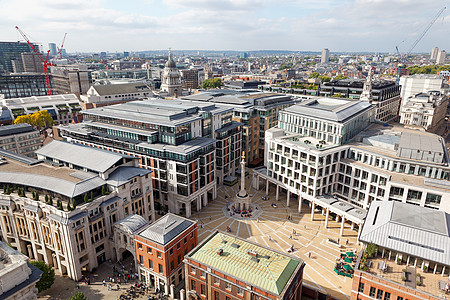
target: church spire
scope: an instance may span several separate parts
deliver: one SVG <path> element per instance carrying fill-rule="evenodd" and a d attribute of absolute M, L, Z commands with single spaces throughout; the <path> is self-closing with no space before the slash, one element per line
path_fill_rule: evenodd
<path fill-rule="evenodd" d="M 363 90 L 360 96 L 360 100 L 371 102 L 372 102 L 373 99 L 372 94 L 372 70 L 370 67 L 368 70 L 368 74 L 364 83 Z"/>

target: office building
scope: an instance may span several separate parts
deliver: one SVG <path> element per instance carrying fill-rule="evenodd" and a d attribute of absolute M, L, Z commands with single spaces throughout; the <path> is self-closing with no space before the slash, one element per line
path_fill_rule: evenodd
<path fill-rule="evenodd" d="M 438 53 L 436 59 L 436 64 L 439 65 L 445 64 L 446 58 L 446 52 L 447 51 L 443 50 L 439 52 Z"/>
<path fill-rule="evenodd" d="M 266 153 L 265 157 L 266 167 L 255 169 L 253 182 L 255 189 L 265 188 L 267 193 L 270 187 L 274 185 L 278 201 L 281 190 L 287 194 L 287 206 L 294 205 L 301 211 L 303 202 L 311 205 L 311 218 L 314 219 L 314 211 L 320 208 L 326 215 L 325 227 L 330 214 L 337 216 L 337 220 L 341 220 L 341 236 L 344 232 L 345 224 L 349 224 L 351 228 L 360 230 L 365 218 L 365 211 L 373 201 L 398 201 L 450 212 L 450 190 L 448 183 L 450 172 L 448 152 L 443 139 L 435 134 L 408 129 L 398 125 L 390 126 L 369 123 L 373 116 L 373 108 L 369 103 L 352 100 L 323 98 L 291 106 L 280 113 L 279 127 L 266 131 L 265 142 Z M 264 187 L 259 183 L 265 183 Z"/>
<path fill-rule="evenodd" d="M 189 299 L 209 299 L 213 300 L 226 299 L 254 299 L 267 300 L 290 299 L 295 300 L 301 299 L 302 290 L 304 262 L 298 258 L 287 254 L 240 238 L 233 235 L 220 232 L 214 232 L 204 240 L 185 257 L 185 262 L 186 294 Z"/>
<path fill-rule="evenodd" d="M 401 87 L 401 92 L 400 97 L 401 95 L 402 102 L 410 97 L 420 93 L 427 93 L 430 91 L 441 91 L 445 88 L 443 76 L 434 74 L 415 74 L 413 75 L 405 76 L 401 76 L 399 84 Z"/>
<path fill-rule="evenodd" d="M 50 55 L 55 56 L 57 55 L 57 48 L 55 43 L 48 43 L 48 47 L 50 51 Z"/>
<path fill-rule="evenodd" d="M 29 53 L 34 52 L 26 42 L 0 42 L 0 76 L 2 73 L 23 72 L 23 67 L 22 62 L 21 53 Z M 33 46 L 38 47 L 37 44 Z M 14 63 L 15 67 L 12 67 Z"/>
<path fill-rule="evenodd" d="M 38 291 L 35 284 L 40 280 L 43 272 L 29 263 L 29 258 L 25 255 L 11 248 L 7 243 L 0 241 L 0 256 L 1 260 L 0 281 L 1 285 L 0 292 L 0 298 L 6 300 L 24 299 L 31 300 L 37 300 L 37 295 Z"/>
<path fill-rule="evenodd" d="M 398 113 L 401 101 L 400 96 L 400 86 L 395 84 L 393 81 L 381 80 L 370 80 L 370 92 L 371 100 L 365 99 L 376 106 L 376 119 L 382 122 L 390 122 L 398 119 Z M 367 79 L 371 78 L 370 73 L 366 79 L 366 80 L 360 79 L 347 79 L 331 81 L 320 85 L 319 94 L 320 96 L 331 97 L 336 97 L 354 99 L 360 99 L 364 90 L 364 86 L 368 86 L 367 85 Z"/>
<path fill-rule="evenodd" d="M 93 85 L 88 89 L 87 94 L 81 96 L 83 108 L 87 109 L 111 105 L 113 104 L 124 103 L 131 101 L 139 100 L 143 100 L 154 96 L 152 89 L 149 85 L 143 82 L 136 83 L 129 83 L 109 85 Z"/>
<path fill-rule="evenodd" d="M 0 94 L 4 94 L 4 98 L 32 97 L 30 96 L 43 96 L 47 95 L 46 83 L 44 74 L 28 73 L 21 73 L 23 74 L 0 75 Z M 51 82 L 51 75 L 50 80 Z"/>
<path fill-rule="evenodd" d="M 84 123 L 60 126 L 61 135 L 67 140 L 112 151 L 116 151 L 138 157 L 141 167 L 153 170 L 153 187 L 155 199 L 174 213 L 181 213 L 189 217 L 192 211 L 198 211 L 210 201 L 216 198 L 217 184 L 222 183 L 225 177 L 234 175 L 239 163 L 239 158 L 241 151 L 241 124 L 232 120 L 232 109 L 209 103 L 175 100 L 153 99 L 151 100 L 130 102 L 83 111 Z"/>
<path fill-rule="evenodd" d="M 35 151 L 42 147 L 42 140 L 40 136 L 39 131 L 34 129 L 31 125 L 25 123 L 23 124 L 19 124 L 3 126 L 0 126 L 0 149 L 6 150 L 26 156 L 31 157 L 36 157 Z"/>
<path fill-rule="evenodd" d="M 363 249 L 368 249 L 366 245 L 371 244 L 376 247 L 376 253 L 369 258 L 365 250 L 361 252 L 356 263 L 353 277 L 351 299 L 409 299 L 413 300 L 424 299 L 442 299 L 449 287 L 448 277 L 450 272 L 450 246 L 449 225 L 450 215 L 445 212 L 394 201 L 375 201 L 371 205 L 359 239 L 363 244 Z"/>
<path fill-rule="evenodd" d="M 153 70 L 149 67 L 150 70 L 144 69 L 133 69 L 111 70 L 98 70 L 91 73 L 92 77 L 92 81 L 96 83 L 109 82 L 113 82 L 116 80 L 125 79 L 150 79 L 154 76 L 148 76 Z"/>
<path fill-rule="evenodd" d="M 410 125 L 414 128 L 420 128 L 430 132 L 437 132 L 444 123 L 447 111 L 449 100 L 449 96 L 441 93 L 440 91 L 430 91 L 427 93 L 420 93 L 414 96 L 412 96 L 404 100 L 400 110 L 400 123 L 407 125 Z"/>
<path fill-rule="evenodd" d="M 202 101 L 209 102 L 233 108 L 233 120 L 242 123 L 243 130 L 242 151 L 245 151 L 247 157 L 246 162 L 251 166 L 262 163 L 264 155 L 264 132 L 278 124 L 278 115 L 279 111 L 292 105 L 299 101 L 288 95 L 269 93 L 263 93 L 252 90 L 237 90 L 222 89 L 206 91 L 200 94 L 189 95 L 181 98 L 196 101 Z"/>
<path fill-rule="evenodd" d="M 321 59 L 321 63 L 324 64 L 328 63 L 329 61 L 330 54 L 329 52 L 329 48 L 328 50 L 327 48 L 322 50 Z"/>
<path fill-rule="evenodd" d="M 151 171 L 139 168 L 137 159 L 130 156 L 54 140 L 37 151 L 38 160 L 1 150 L 0 177 L 0 201 L 1 239 L 15 249 L 26 254 L 31 259 L 43 261 L 75 281 L 81 280 L 83 271 L 90 272 L 107 259 L 117 260 L 113 230 L 113 224 L 132 214 L 138 214 L 148 221 L 155 221 L 155 211 L 153 205 Z"/>
<path fill-rule="evenodd" d="M 135 235 L 135 248 L 139 277 L 142 282 L 158 288 L 173 299 L 175 286 L 184 283 L 185 277 L 183 260 L 186 254 L 198 245 L 197 228 L 197 222 L 169 213 L 153 223 L 140 230 Z"/>
<path fill-rule="evenodd" d="M 182 80 L 183 88 L 186 89 L 195 89 L 199 88 L 199 81 L 198 79 L 199 73 L 197 69 L 190 69 L 188 70 L 182 70 L 181 72 L 182 76 Z"/>
<path fill-rule="evenodd" d="M 14 121 L 18 116 L 31 114 L 37 111 L 47 110 L 50 114 L 56 124 L 69 124 L 81 110 L 80 100 L 73 94 L 65 94 L 63 95 L 42 96 L 38 97 L 34 96 L 30 97 L 6 99 L 0 99 L 0 103 L 4 109 L 8 110 L 11 121 Z"/>
<path fill-rule="evenodd" d="M 21 53 L 22 62 L 24 70 L 24 72 L 38 73 L 42 73 L 44 72 L 43 63 L 41 59 L 34 53 Z"/>
<path fill-rule="evenodd" d="M 92 83 L 92 79 L 90 73 L 87 69 L 78 67 L 61 66 L 59 67 L 51 67 L 51 71 L 53 87 L 52 94 L 75 94 L 79 96 L 82 94 L 86 94 Z"/>
<path fill-rule="evenodd" d="M 436 60 L 437 56 L 439 52 L 439 48 L 438 47 L 434 47 L 431 52 L 430 59 L 432 61 Z"/>

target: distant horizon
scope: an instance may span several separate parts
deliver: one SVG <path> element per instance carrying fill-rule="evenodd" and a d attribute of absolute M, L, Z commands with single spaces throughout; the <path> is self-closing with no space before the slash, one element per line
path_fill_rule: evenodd
<path fill-rule="evenodd" d="M 3 40 L 18 41 L 23 39 L 16 29 L 16 25 L 33 40 L 47 48 L 49 43 L 55 43 L 59 48 L 66 32 L 64 47 L 68 53 L 95 53 L 104 51 L 117 52 L 159 51 L 166 48 L 179 49 L 284 49 L 291 51 L 319 52 L 326 47 L 333 53 L 396 53 L 396 46 L 401 53 L 407 53 L 418 42 L 411 53 L 429 53 L 434 46 L 450 52 L 449 30 L 450 26 L 450 9 L 443 10 L 446 0 L 436 0 L 431 3 L 419 0 L 285 0 L 281 2 L 274 0 L 136 0 L 127 2 L 115 0 L 80 0 L 75 3 L 64 0 L 0 0 L 0 35 Z M 236 51 L 249 52 L 262 50 L 198 50 L 203 51 Z M 425 31 L 435 19 L 429 30 Z M 306 48 L 315 50 L 297 50 Z"/>

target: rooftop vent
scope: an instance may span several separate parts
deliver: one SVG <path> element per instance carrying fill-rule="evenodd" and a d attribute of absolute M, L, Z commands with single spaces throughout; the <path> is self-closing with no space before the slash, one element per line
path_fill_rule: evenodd
<path fill-rule="evenodd" d="M 252 257 L 250 260 L 254 262 L 259 263 L 260 259 L 256 258 L 257 257 Z"/>
<path fill-rule="evenodd" d="M 257 251 L 253 250 L 254 249 L 249 249 L 247 253 L 252 256 L 255 257 L 259 256 L 258 255 Z"/>
<path fill-rule="evenodd" d="M 240 245 L 233 243 L 231 246 L 237 249 L 241 246 Z"/>
<path fill-rule="evenodd" d="M 217 254 L 220 256 L 223 252 L 223 249 L 221 248 L 217 250 Z"/>

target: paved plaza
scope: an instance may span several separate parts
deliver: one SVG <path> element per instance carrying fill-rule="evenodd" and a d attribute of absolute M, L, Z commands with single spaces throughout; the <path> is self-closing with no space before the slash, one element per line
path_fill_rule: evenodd
<path fill-rule="evenodd" d="M 286 195 L 281 192 L 279 201 L 275 201 L 275 192 L 270 190 L 268 201 L 265 193 L 265 189 L 257 190 L 250 188 L 251 183 L 248 179 L 246 183 L 248 193 L 252 199 L 252 204 L 257 207 L 258 212 L 253 212 L 251 217 L 243 217 L 236 215 L 230 216 L 226 208 L 231 202 L 238 189 L 238 185 L 231 187 L 220 185 L 218 189 L 217 199 L 211 202 L 199 212 L 195 212 L 190 218 L 198 221 L 198 228 L 199 242 L 216 230 L 223 231 L 231 230 L 230 234 L 235 234 L 240 237 L 286 253 L 293 246 L 294 250 L 291 254 L 303 259 L 306 263 L 303 283 L 339 299 L 348 299 L 351 292 L 351 278 L 335 275 L 334 266 L 341 251 L 359 248 L 356 242 L 357 232 L 351 230 L 350 225 L 346 224 L 343 237 L 339 236 L 341 223 L 329 221 L 327 230 L 325 227 L 325 216 L 316 212 L 314 216 L 314 221 L 311 221 L 310 207 L 302 206 L 302 214 L 298 214 L 298 200 L 291 199 L 290 207 L 286 207 Z M 110 263 L 106 262 L 93 274 L 96 279 L 91 285 L 79 284 L 79 290 L 84 293 L 90 299 L 117 299 L 130 284 L 121 284 L 121 291 L 109 291 L 102 283 L 103 278 L 107 277 L 112 268 Z M 54 286 L 49 290 L 45 291 L 39 295 L 39 299 L 66 299 L 75 293 L 78 285 L 70 279 L 57 276 Z M 341 248 L 326 242 L 329 238 L 340 241 Z M 251 173 L 247 178 L 252 178 Z"/>
<path fill-rule="evenodd" d="M 252 203 L 257 205 L 261 212 L 258 218 L 237 218 L 224 214 L 224 209 L 232 200 L 238 189 L 238 185 L 231 187 L 219 185 L 217 199 L 211 202 L 199 212 L 193 214 L 191 218 L 199 222 L 198 230 L 199 242 L 216 230 L 225 231 L 229 228 L 232 234 L 274 249 L 285 252 L 294 245 L 294 250 L 291 254 L 305 260 L 304 283 L 338 299 L 348 299 L 351 292 L 351 278 L 340 276 L 334 272 L 335 262 L 341 251 L 359 248 L 356 242 L 357 232 L 351 230 L 350 224 L 346 224 L 343 237 L 339 236 L 341 223 L 329 221 L 327 230 L 324 225 L 325 216 L 316 212 L 313 222 L 311 219 L 310 208 L 303 206 L 301 215 L 298 211 L 298 200 L 290 200 L 290 207 L 286 207 L 286 195 L 281 192 L 279 201 L 275 201 L 275 192 L 269 189 L 269 200 L 262 200 L 265 196 L 265 189 L 257 190 L 250 188 L 250 179 L 247 179 L 247 190 L 252 198 Z M 341 249 L 327 242 L 328 237 L 340 241 Z M 252 178 L 251 174 L 246 178 Z M 292 220 L 287 219 L 292 216 Z"/>

